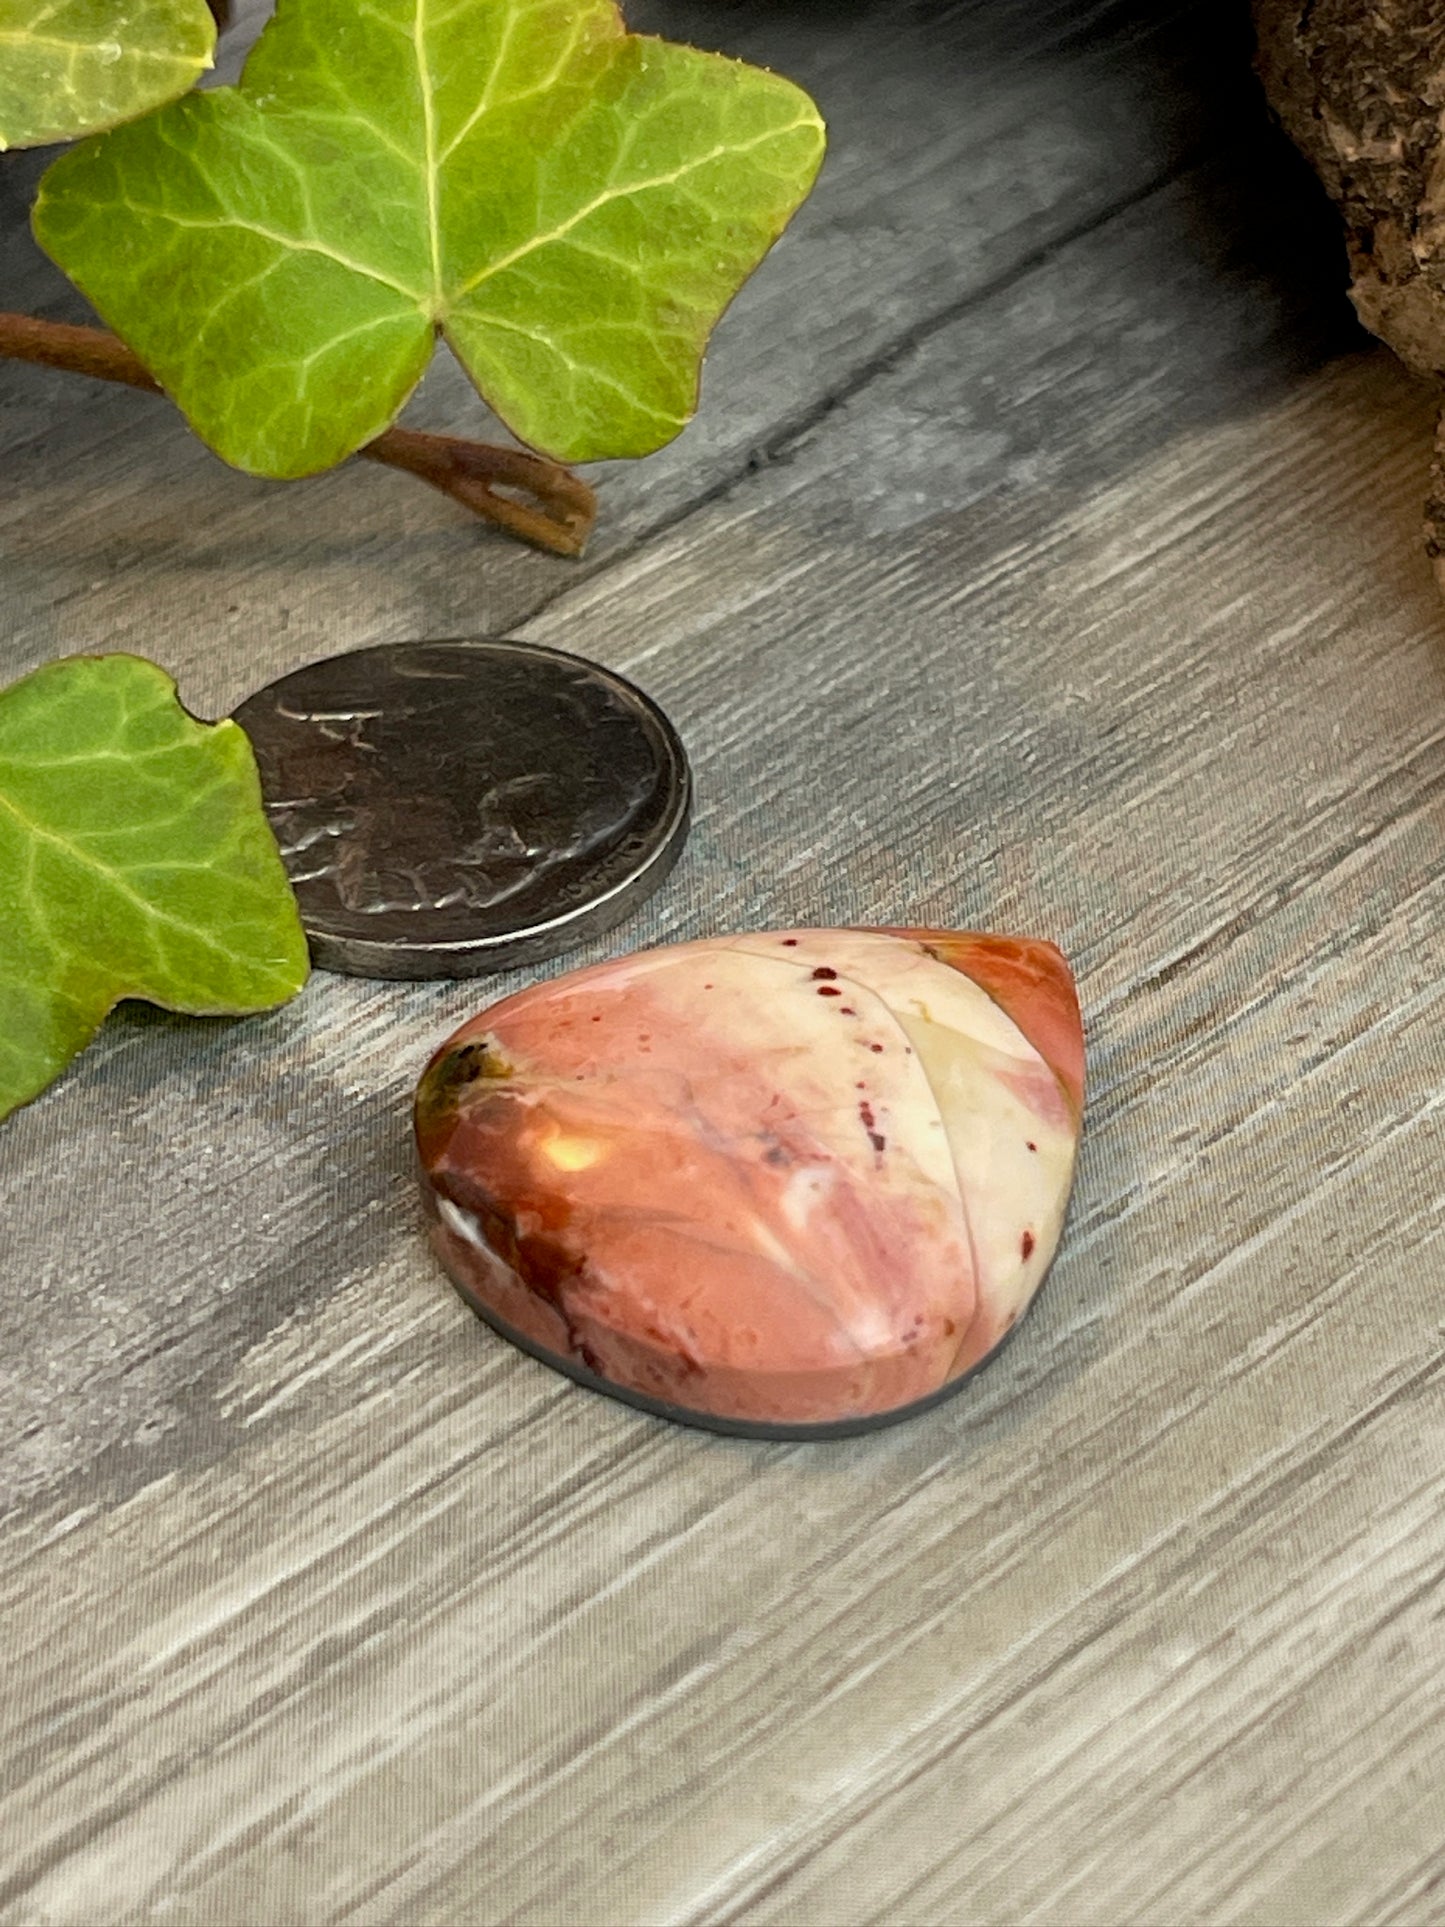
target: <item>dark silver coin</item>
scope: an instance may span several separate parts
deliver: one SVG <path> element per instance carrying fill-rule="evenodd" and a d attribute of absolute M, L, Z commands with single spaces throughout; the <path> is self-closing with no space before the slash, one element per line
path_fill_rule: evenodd
<path fill-rule="evenodd" d="M 635 686 L 592 662 L 513 639 L 388 644 L 331 658 L 290 673 L 249 698 L 235 713 L 255 749 L 266 805 L 318 965 L 352 974 L 392 979 L 465 976 L 548 958 L 613 928 L 658 887 L 680 854 L 690 819 L 691 783 L 683 745 L 663 713 Z"/>

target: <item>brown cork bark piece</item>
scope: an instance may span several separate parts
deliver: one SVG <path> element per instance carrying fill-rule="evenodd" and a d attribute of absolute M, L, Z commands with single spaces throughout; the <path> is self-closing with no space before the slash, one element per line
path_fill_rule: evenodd
<path fill-rule="evenodd" d="M 1354 304 L 1364 325 L 1386 342 L 1415 373 L 1445 385 L 1445 8 L 1430 0 L 1256 0 L 1257 63 L 1267 94 L 1286 130 L 1315 168 L 1344 216 Z M 1426 546 L 1445 591 L 1445 428 L 1439 426 L 1426 511 Z"/>

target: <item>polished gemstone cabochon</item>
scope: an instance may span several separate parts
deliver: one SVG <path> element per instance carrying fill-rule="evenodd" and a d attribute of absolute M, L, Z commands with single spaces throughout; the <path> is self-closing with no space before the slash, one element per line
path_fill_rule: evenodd
<path fill-rule="evenodd" d="M 1037 1292 L 1061 1237 L 1081 1125 L 1085 1055 L 1077 995 L 1064 957 L 1049 943 L 976 934 L 912 930 L 794 930 L 680 944 L 571 973 L 500 1001 L 464 1025 L 433 1058 L 417 1090 L 416 1131 L 438 1252 L 467 1301 L 508 1338 L 583 1382 L 664 1415 L 717 1429 L 766 1436 L 831 1436 L 900 1419 L 948 1394 L 999 1349 Z"/>

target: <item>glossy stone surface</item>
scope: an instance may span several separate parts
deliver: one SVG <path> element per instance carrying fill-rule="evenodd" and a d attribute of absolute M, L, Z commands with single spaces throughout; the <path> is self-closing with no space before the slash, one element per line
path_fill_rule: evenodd
<path fill-rule="evenodd" d="M 941 1396 L 997 1349 L 1039 1288 L 1060 1237 L 1071 1184 L 1083 1104 L 1083 1036 L 1069 967 L 1051 944 L 971 934 L 921 931 L 801 930 L 680 944 L 566 975 L 503 1000 L 462 1027 L 430 1063 L 417 1093 L 416 1128 L 441 1257 L 469 1302 L 510 1337 L 586 1382 L 691 1421 L 737 1430 L 861 1429 Z"/>

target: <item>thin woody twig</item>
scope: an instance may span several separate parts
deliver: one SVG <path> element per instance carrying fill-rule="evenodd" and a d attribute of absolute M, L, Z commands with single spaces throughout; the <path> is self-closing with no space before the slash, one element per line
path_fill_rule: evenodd
<path fill-rule="evenodd" d="M 472 511 L 532 545 L 562 556 L 580 556 L 594 525 L 598 506 L 594 490 L 568 469 L 525 450 L 393 427 L 358 452 L 367 458 L 417 476 Z M 153 393 L 164 392 L 132 351 L 112 333 L 99 329 L 0 311 L 0 358 L 18 359 L 128 385 Z"/>

